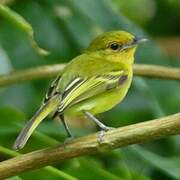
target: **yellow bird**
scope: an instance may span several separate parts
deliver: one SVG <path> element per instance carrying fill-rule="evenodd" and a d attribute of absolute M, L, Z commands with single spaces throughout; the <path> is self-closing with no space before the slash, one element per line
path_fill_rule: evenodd
<path fill-rule="evenodd" d="M 73 136 L 65 121 L 64 116 L 84 116 L 93 121 L 99 126 L 101 130 L 106 131 L 110 129 L 110 128 L 99 121 L 94 115 L 104 112 L 112 108 L 123 100 L 131 84 L 133 75 L 133 70 L 134 54 L 138 43 L 145 41 L 145 38 L 138 38 L 127 32 L 123 31 L 110 31 L 112 32 L 107 32 L 99 36 L 92 41 L 87 49 L 80 55 L 74 58 L 65 68 L 61 74 L 55 80 L 50 87 L 45 98 L 43 103 L 39 109 L 23 129 L 17 138 L 13 146 L 14 149 L 19 149 L 23 148 L 32 133 L 42 120 L 50 114 L 53 113 L 53 118 L 60 117 L 69 137 Z"/>

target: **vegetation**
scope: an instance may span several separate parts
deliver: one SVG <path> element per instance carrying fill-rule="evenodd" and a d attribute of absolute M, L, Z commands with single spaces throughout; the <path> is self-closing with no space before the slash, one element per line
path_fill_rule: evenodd
<path fill-rule="evenodd" d="M 104 31 L 119 29 L 125 30 L 139 36 L 144 36 L 151 40 L 146 44 L 140 46 L 136 55 L 136 63 L 160 65 L 171 67 L 180 67 L 179 56 L 170 56 L 162 50 L 153 38 L 179 35 L 180 29 L 177 22 L 180 15 L 180 5 L 178 0 L 171 1 L 165 0 L 138 0 L 121 0 L 86 0 L 82 1 L 68 0 L 58 0 L 54 1 L 48 0 L 30 0 L 26 1 L 14 0 L 0 1 L 0 3 L 8 5 L 13 11 L 4 11 L 0 7 L 0 74 L 6 74 L 12 71 L 20 70 L 24 70 L 37 67 L 41 65 L 49 65 L 66 63 L 81 52 L 88 44 L 93 37 Z M 38 170 L 25 172 L 9 179 L 103 179 L 140 179 L 138 180 L 180 179 L 180 155 L 179 151 L 180 147 L 180 143 L 179 136 L 172 136 L 163 139 L 146 143 L 139 145 L 134 145 L 112 151 L 102 152 L 94 155 L 84 156 L 60 162 L 55 165 L 46 167 Z M 55 145 L 63 141 L 66 137 L 66 133 L 61 124 L 50 119 L 45 120 L 34 134 L 25 148 L 18 153 L 11 150 L 11 147 L 17 135 L 27 119 L 35 112 L 42 100 L 54 74 L 48 79 L 37 79 L 33 81 L 26 81 L 22 83 L 15 81 L 16 84 L 1 84 L 1 79 L 6 76 L 0 76 L 0 149 L 0 160 L 2 161 L 18 155 L 21 153 L 25 153 Z M 118 127 L 158 118 L 179 112 L 180 108 L 179 104 L 180 100 L 180 87 L 179 82 L 172 80 L 151 79 L 138 76 L 134 78 L 133 84 L 125 100 L 115 108 L 108 112 L 99 115 L 99 119 L 109 126 Z M 96 127 L 88 121 L 78 119 L 68 121 L 73 132 L 77 137 L 84 136 L 97 131 Z"/>

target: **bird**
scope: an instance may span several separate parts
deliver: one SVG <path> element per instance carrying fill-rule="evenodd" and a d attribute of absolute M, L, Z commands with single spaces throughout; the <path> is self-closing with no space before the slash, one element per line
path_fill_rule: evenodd
<path fill-rule="evenodd" d="M 18 136 L 13 146 L 13 149 L 18 150 L 23 148 L 33 132 L 40 123 L 44 119 L 49 115 L 52 114 L 52 119 L 57 117 L 60 118 L 69 138 L 73 137 L 68 125 L 65 120 L 64 116 L 75 117 L 79 117 L 83 116 L 97 124 L 102 132 L 108 131 L 112 127 L 108 127 L 95 117 L 96 114 L 102 113 L 111 109 L 122 101 L 126 95 L 132 82 L 133 74 L 134 54 L 139 43 L 146 41 L 145 38 L 138 37 L 128 32 L 119 30 L 105 32 L 95 38 L 83 52 L 83 53 L 71 60 L 66 66 L 63 71 L 52 83 L 40 107 L 33 116 L 27 123 Z"/>

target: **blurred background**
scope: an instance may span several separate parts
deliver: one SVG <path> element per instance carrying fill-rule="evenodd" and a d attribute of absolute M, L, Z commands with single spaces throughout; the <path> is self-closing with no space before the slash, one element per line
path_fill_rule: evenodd
<path fill-rule="evenodd" d="M 84 1 L 70 0 L 0 0 L 0 3 L 5 4 L 22 16 L 31 24 L 34 30 L 36 40 L 41 47 L 51 52 L 49 56 L 40 56 L 31 45 L 26 34 L 14 24 L 9 21 L 0 15 L 0 74 L 4 74 L 11 71 L 35 67 L 41 65 L 60 63 L 64 63 L 69 61 L 87 47 L 92 38 L 105 31 L 114 30 L 125 30 L 139 36 L 144 36 L 150 40 L 148 43 L 140 45 L 136 54 L 136 63 L 153 64 L 175 67 L 180 67 L 180 0 L 174 0 L 82 0 Z M 121 180 L 169 180 L 180 179 L 180 135 L 167 138 L 139 145 L 135 145 L 96 155 L 81 157 L 59 163 L 48 169 L 42 169 L 31 172 L 27 172 L 10 179 L 48 179 L 52 180 L 61 179 L 82 179 L 90 180 L 94 179 Z M 143 78 L 139 77 L 135 77 L 133 83 L 127 96 L 122 103 L 110 111 L 99 115 L 98 118 L 109 126 L 118 127 L 169 115 L 180 111 L 180 84 L 176 81 Z M 16 154 L 10 151 L 13 142 L 26 121 L 32 116 L 39 106 L 52 79 L 38 80 L 0 88 L 0 160 L 2 161 Z M 27 145 L 20 153 L 29 152 L 41 148 L 48 147 L 63 141 L 66 137 L 66 133 L 62 125 L 47 118 L 40 126 L 34 134 Z M 97 127 L 92 124 L 87 120 L 69 120 L 70 127 L 76 137 L 87 135 L 97 131 Z"/>

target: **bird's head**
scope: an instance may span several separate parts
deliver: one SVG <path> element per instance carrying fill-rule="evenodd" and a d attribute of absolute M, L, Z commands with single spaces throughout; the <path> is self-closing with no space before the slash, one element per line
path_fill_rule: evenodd
<path fill-rule="evenodd" d="M 99 36 L 92 41 L 89 46 L 86 50 L 86 52 L 98 52 L 105 55 L 106 56 L 114 57 L 115 60 L 118 60 L 118 57 L 121 57 L 121 59 L 133 59 L 135 50 L 138 44 L 147 40 L 144 38 L 140 38 L 136 37 L 129 33 L 124 31 L 109 31 L 111 32 L 107 32 Z"/>

